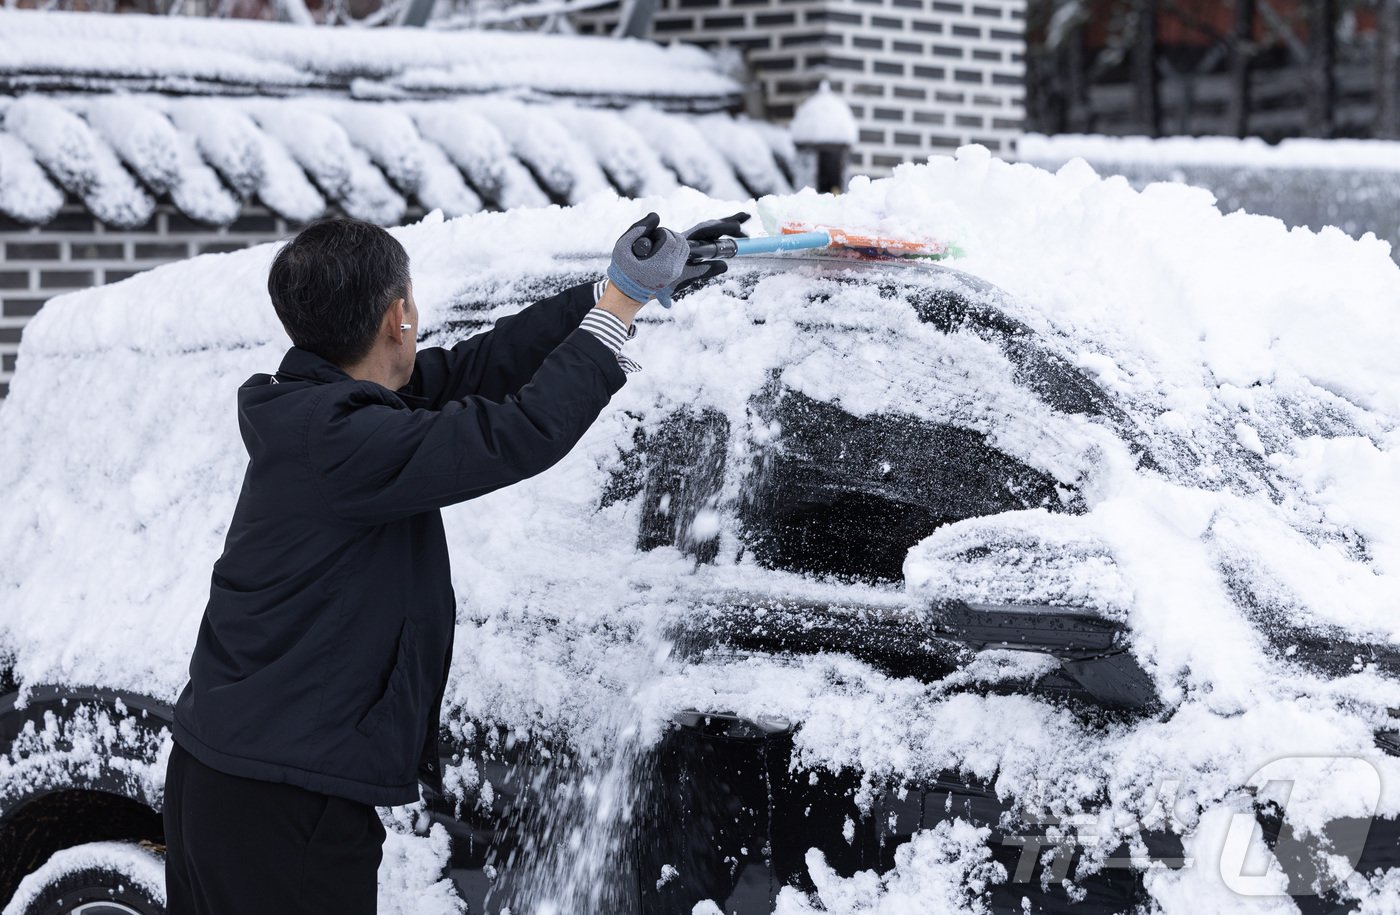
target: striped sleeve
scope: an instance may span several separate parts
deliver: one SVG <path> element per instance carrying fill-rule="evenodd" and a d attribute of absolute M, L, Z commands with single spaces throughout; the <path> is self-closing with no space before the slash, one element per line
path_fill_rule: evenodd
<path fill-rule="evenodd" d="M 580 327 L 597 337 L 615 353 L 620 353 L 622 346 L 628 338 L 627 329 L 621 320 L 614 315 L 596 306 L 588 312 L 582 320 Z"/>
<path fill-rule="evenodd" d="M 636 335 L 635 323 L 630 327 L 615 315 L 601 308 L 595 307 L 585 315 L 580 324 L 580 328 L 592 334 L 613 352 L 617 358 L 619 365 L 625 373 L 632 373 L 640 370 L 641 366 L 622 352 L 623 344 Z M 607 282 L 605 278 L 594 285 L 595 302 L 600 299 Z"/>

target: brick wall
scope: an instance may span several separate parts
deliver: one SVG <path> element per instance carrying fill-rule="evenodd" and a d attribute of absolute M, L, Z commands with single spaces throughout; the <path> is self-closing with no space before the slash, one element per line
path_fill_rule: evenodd
<path fill-rule="evenodd" d="M 975 141 L 1008 158 L 1024 126 L 1025 0 L 662 0 L 651 25 L 651 37 L 661 41 L 676 40 L 739 51 L 763 88 L 767 116 L 785 123 L 824 78 L 850 104 L 860 130 L 851 163 L 855 171 L 873 175 L 887 174 L 894 165 L 952 151 L 958 146 Z M 575 15 L 582 33 L 607 33 L 617 24 L 617 7 L 603 7 Z"/>
<path fill-rule="evenodd" d="M 49 298 L 61 293 L 117 281 L 162 264 L 202 254 L 233 251 L 290 235 L 297 228 L 262 208 L 250 207 L 228 228 L 212 228 L 192 220 L 163 203 L 146 226 L 132 231 L 107 228 L 77 205 L 66 206 L 52 222 L 40 227 L 28 227 L 0 216 L 0 385 L 0 398 L 6 394 L 16 365 L 18 345 L 24 326 Z"/>

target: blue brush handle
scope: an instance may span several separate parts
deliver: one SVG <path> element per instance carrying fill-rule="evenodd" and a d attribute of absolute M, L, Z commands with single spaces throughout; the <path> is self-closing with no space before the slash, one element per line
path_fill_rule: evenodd
<path fill-rule="evenodd" d="M 690 263 L 717 258 L 724 259 L 751 254 L 761 254 L 794 250 L 824 248 L 831 244 L 830 234 L 824 230 L 812 232 L 753 238 L 738 238 L 724 237 L 710 241 L 690 240 Z"/>
<path fill-rule="evenodd" d="M 750 238 L 739 238 L 735 240 L 735 256 L 769 253 L 795 250 L 824 248 L 830 246 L 831 242 L 830 234 L 825 231 L 813 231 L 809 232 Z"/>

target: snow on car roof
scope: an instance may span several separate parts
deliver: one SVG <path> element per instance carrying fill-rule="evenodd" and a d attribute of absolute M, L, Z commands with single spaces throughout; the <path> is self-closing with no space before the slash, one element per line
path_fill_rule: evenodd
<path fill-rule="evenodd" d="M 1283 760 L 1270 777 L 1297 777 L 1287 814 L 1302 831 L 1356 811 L 1357 794 L 1317 773 L 1317 757 L 1364 758 L 1384 775 L 1379 813 L 1400 814 L 1400 761 L 1378 750 L 1373 735 L 1400 705 L 1400 682 L 1359 657 L 1353 669 L 1330 675 L 1294 661 L 1285 638 L 1340 634 L 1360 645 L 1400 645 L 1400 391 L 1394 382 L 1396 267 L 1383 243 L 1216 210 L 1203 191 L 1166 184 L 1138 192 L 1077 162 L 1054 174 L 967 147 L 955 158 L 899 168 L 886 180 L 857 179 L 839 198 L 808 193 L 760 201 L 762 217 L 949 238 L 967 253 L 957 267 L 1007 292 L 988 299 L 1006 319 L 1003 342 L 918 319 L 908 289 L 944 290 L 957 279 L 934 270 L 771 259 L 661 309 L 651 306 L 629 351 L 643 365 L 569 457 L 536 479 L 445 511 L 460 625 L 447 713 L 585 743 L 623 723 L 653 735 L 672 712 L 689 707 L 800 722 L 793 741 L 800 765 L 857 768 L 871 784 L 953 770 L 991 782 L 1006 802 L 1097 824 L 1105 854 L 1140 824 L 1187 833 L 1185 854 L 1206 860 L 1263 764 Z M 274 368 L 287 344 L 265 295 L 273 245 L 164 266 L 120 283 L 54 298 L 26 329 L 11 395 L 0 405 L 0 644 L 22 682 L 92 682 L 175 698 L 246 462 L 234 419 L 234 390 L 249 374 Z M 777 379 L 789 390 L 861 417 L 889 413 L 973 431 L 1078 494 L 1075 511 L 1016 510 L 945 525 L 908 553 L 906 592 L 768 569 L 743 556 L 736 517 L 756 447 L 781 430 L 753 415 L 751 402 Z M 668 625 L 723 595 L 746 591 L 857 606 L 907 603 L 913 626 L 937 599 L 1015 602 L 1022 579 L 1035 601 L 1094 607 L 1119 620 L 1164 705 L 1160 713 L 1104 720 L 1011 688 L 1045 671 L 1016 652 L 984 652 L 972 666 L 932 683 L 894 675 L 842 654 L 688 656 L 667 639 Z M 425 331 L 443 338 L 461 317 L 494 316 L 544 282 L 596 277 L 617 232 L 650 208 L 678 228 L 737 207 L 683 188 L 643 202 L 596 198 L 574 207 L 482 214 L 394 229 L 409 251 Z M 733 429 L 714 528 L 719 558 L 707 566 L 671 547 L 637 551 L 638 497 L 600 498 L 637 439 L 682 410 L 721 414 Z M 1032 342 L 1094 380 L 1126 422 L 1055 408 L 1007 355 Z M 1225 911 L 1237 900 L 1203 867 L 1152 872 L 1149 892 Z M 1346 891 L 1378 898 L 1390 889 L 1361 876 Z M 961 857 L 925 862 L 935 876 L 967 864 Z M 1083 562 L 1033 563 L 1072 548 Z M 1174 805 L 1161 809 L 1162 784 L 1175 785 Z"/>

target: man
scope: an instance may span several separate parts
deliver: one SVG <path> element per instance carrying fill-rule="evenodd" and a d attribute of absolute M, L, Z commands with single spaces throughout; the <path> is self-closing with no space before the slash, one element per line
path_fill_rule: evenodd
<path fill-rule="evenodd" d="M 689 240 L 736 234 L 743 215 L 700 225 L 684 235 L 662 228 L 651 213 L 618 239 L 605 281 L 566 290 L 449 349 L 416 350 L 417 317 L 406 251 L 388 232 L 367 223 L 339 218 L 310 226 L 277 253 L 267 282 L 273 305 L 293 344 L 275 375 L 256 374 L 238 391 L 238 416 L 249 463 L 192 656 L 189 682 L 177 701 L 164 807 L 169 915 L 273 915 L 277 913 L 373 914 L 384 830 L 374 808 L 418 801 L 417 779 L 440 791 L 438 724 L 455 628 L 455 605 L 440 509 L 538 474 L 560 460 L 586 431 L 635 365 L 620 352 L 643 303 L 725 269 L 722 262 L 689 263 Z"/>

